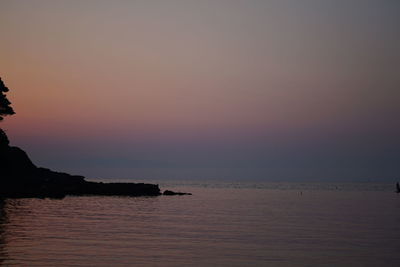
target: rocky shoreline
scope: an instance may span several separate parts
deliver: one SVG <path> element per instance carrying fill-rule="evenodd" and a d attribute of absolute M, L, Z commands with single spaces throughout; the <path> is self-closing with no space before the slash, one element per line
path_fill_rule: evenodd
<path fill-rule="evenodd" d="M 157 184 L 139 183 L 107 183 L 86 181 L 84 176 L 72 175 L 66 173 L 56 172 L 45 168 L 41 168 L 32 163 L 26 152 L 17 147 L 9 146 L 8 138 L 4 132 L 0 129 L 0 198 L 26 198 L 31 197 L 48 198 L 62 198 L 68 195 L 82 196 L 87 195 L 116 196 L 148 196 L 171 195 L 184 195 L 190 193 L 183 193 L 166 190 L 163 194 Z"/>
<path fill-rule="evenodd" d="M 161 193 L 159 186 L 154 184 L 136 183 L 110 183 L 92 182 L 86 181 L 83 176 L 71 175 L 65 173 L 57 172 L 44 168 L 37 167 L 30 159 L 25 151 L 17 147 L 10 146 L 8 137 L 4 131 L 0 128 L 0 198 L 47 197 L 63 198 L 67 195 L 104 195 L 109 196 L 113 195 L 122 196 L 159 196 Z M 15 114 L 10 102 L 4 94 L 9 91 L 0 77 L 0 122 L 7 116 Z M 167 190 L 164 195 L 177 195 L 188 194 L 174 192 Z"/>

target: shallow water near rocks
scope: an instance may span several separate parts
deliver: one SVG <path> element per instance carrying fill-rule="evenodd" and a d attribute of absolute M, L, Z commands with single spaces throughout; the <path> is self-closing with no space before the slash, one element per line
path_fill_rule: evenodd
<path fill-rule="evenodd" d="M 192 192 L 191 196 L 129 197 L 67 197 L 61 200 L 45 199 L 8 199 L 0 202 L 0 265 L 13 266 L 180 266 L 186 265 L 199 266 L 397 266 L 400 261 L 400 194 L 394 194 L 392 185 L 352 184 L 345 185 L 278 183 L 210 183 L 164 182 L 161 186 L 175 191 Z"/>

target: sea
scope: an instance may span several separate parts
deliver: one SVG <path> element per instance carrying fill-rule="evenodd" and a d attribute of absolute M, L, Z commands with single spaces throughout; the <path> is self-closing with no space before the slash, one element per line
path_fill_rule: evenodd
<path fill-rule="evenodd" d="M 162 190 L 169 189 L 193 194 L 182 196 L 137 197 L 69 196 L 62 199 L 12 199 L 0 200 L 0 265 L 7 266 L 303 266 L 400 266 L 400 194 L 395 194 L 395 183 L 318 183 L 236 182 L 156 181 L 145 181 L 158 183 Z"/>

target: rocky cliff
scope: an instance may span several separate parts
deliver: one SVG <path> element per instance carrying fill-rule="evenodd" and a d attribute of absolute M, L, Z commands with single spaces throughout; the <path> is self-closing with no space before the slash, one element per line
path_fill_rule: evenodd
<path fill-rule="evenodd" d="M 0 130 L 0 197 L 63 197 L 66 195 L 113 195 L 136 196 L 156 196 L 161 194 L 158 185 L 139 183 L 103 183 L 86 181 L 83 176 L 70 175 L 65 173 L 51 171 L 49 169 L 37 167 L 23 150 L 17 147 L 9 146 L 9 141 L 4 131 Z"/>

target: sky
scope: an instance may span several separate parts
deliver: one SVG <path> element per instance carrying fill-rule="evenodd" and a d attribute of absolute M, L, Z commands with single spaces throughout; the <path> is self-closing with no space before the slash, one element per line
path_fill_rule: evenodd
<path fill-rule="evenodd" d="M 222 0 L 148 0 L 144 1 L 110 0 L 0 0 L 0 75 L 10 91 L 7 95 L 17 115 L 6 117 L 0 126 L 6 130 L 13 145 L 23 148 L 37 165 L 94 178 L 176 179 L 230 179 L 280 181 L 392 181 L 400 178 L 400 16 L 400 2 L 393 0 L 300 1 Z"/>

